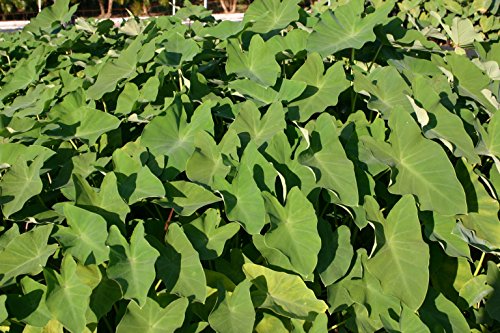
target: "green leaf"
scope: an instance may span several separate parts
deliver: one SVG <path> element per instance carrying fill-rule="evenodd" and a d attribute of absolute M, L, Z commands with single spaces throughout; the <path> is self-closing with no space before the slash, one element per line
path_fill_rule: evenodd
<path fill-rule="evenodd" d="M 263 116 L 253 102 L 248 101 L 242 104 L 239 112 L 234 121 L 230 126 L 229 130 L 234 130 L 238 135 L 243 145 L 245 145 L 249 142 L 252 141 L 259 147 L 269 141 L 276 133 L 284 130 L 286 126 L 283 108 L 280 102 L 271 104 L 266 113 Z"/>
<path fill-rule="evenodd" d="M 163 197 L 166 193 L 162 183 L 151 171 L 147 166 L 144 160 L 148 157 L 147 151 L 141 147 L 136 147 L 141 150 L 134 152 L 127 152 L 128 145 L 133 150 L 134 144 L 130 143 L 121 149 L 115 150 L 112 156 L 113 163 L 117 174 L 118 185 L 118 189 L 122 197 L 130 204 L 132 204 L 144 199 L 154 197 Z"/>
<path fill-rule="evenodd" d="M 216 332 L 240 333 L 251 333 L 253 330 L 255 318 L 255 313 L 250 294 L 251 283 L 245 280 L 238 285 L 232 293 L 225 290 L 222 290 L 216 306 L 210 314 L 208 318 L 210 325 Z"/>
<path fill-rule="evenodd" d="M 317 220 L 314 209 L 312 205 L 298 187 L 293 187 L 288 194 L 284 208 L 275 197 L 265 192 L 263 193 L 266 205 L 266 210 L 271 222 L 271 228 L 264 236 L 264 241 L 267 246 L 281 252 L 288 260 L 293 270 L 305 278 L 310 279 L 317 263 L 317 259 L 321 246 L 321 241 L 317 229 Z M 270 260 L 269 264 L 277 264 Z"/>
<path fill-rule="evenodd" d="M 434 118 L 426 124 L 421 124 L 423 128 L 425 136 L 431 139 L 436 138 L 440 139 L 447 148 L 450 148 L 454 155 L 458 157 L 465 156 L 470 163 L 478 163 L 479 159 L 477 155 L 474 151 L 474 145 L 471 138 L 466 131 L 462 120 L 455 114 L 447 110 L 441 102 L 442 97 L 438 93 L 440 87 L 435 83 L 439 80 L 426 78 L 419 76 L 414 79 L 414 89 L 415 97 L 422 105 L 425 110 L 429 112 L 428 118 Z M 448 86 L 443 76 L 442 84 Z M 433 84 L 437 85 L 434 88 Z"/>
<path fill-rule="evenodd" d="M 80 207 L 96 213 L 105 218 L 107 222 L 122 226 L 128 213 L 130 212 L 130 208 L 123 200 L 120 195 L 118 190 L 117 177 L 113 172 L 109 172 L 105 176 L 101 184 L 100 192 L 97 192 L 90 186 L 86 180 L 77 174 L 73 174 L 73 181 L 75 185 L 76 195 L 76 205 Z"/>
<path fill-rule="evenodd" d="M 374 69 L 366 76 L 356 69 L 354 69 L 354 90 L 360 94 L 368 95 L 370 98 L 367 104 L 368 108 L 379 111 L 385 118 L 389 117 L 391 112 L 394 108 L 401 107 L 409 109 L 411 108 L 407 95 L 411 93 L 411 89 L 395 67 L 388 67 L 379 67 Z"/>
<path fill-rule="evenodd" d="M 225 165 L 221 151 L 210 134 L 204 131 L 201 131 L 196 134 L 194 141 L 195 150 L 187 163 L 186 170 L 186 174 L 189 179 L 194 182 L 199 182 L 211 186 L 215 178 L 224 178 L 230 170 L 229 166 Z"/>
<path fill-rule="evenodd" d="M 351 0 L 347 4 L 337 7 L 334 11 L 328 10 L 321 15 L 319 23 L 315 26 L 308 40 L 307 47 L 308 52 L 319 52 L 323 58 L 329 55 L 348 48 L 359 49 L 366 43 L 375 40 L 375 34 L 373 31 L 375 26 L 384 22 L 394 5 L 392 1 L 387 2 L 372 13 L 362 17 L 364 10 L 364 0 Z"/>
<path fill-rule="evenodd" d="M 456 226 L 456 220 L 454 216 L 444 216 L 434 213 L 427 212 L 420 217 L 424 223 L 425 233 L 428 238 L 433 241 L 439 242 L 448 256 L 455 257 L 461 257 L 470 258 L 469 244 L 460 237 L 454 233 Z"/>
<path fill-rule="evenodd" d="M 379 280 L 384 291 L 399 298 L 403 302 L 412 310 L 417 310 L 424 301 L 428 286 L 429 276 L 428 270 L 429 260 L 429 252 L 428 247 L 422 238 L 418 215 L 413 196 L 406 195 L 400 199 L 390 212 L 386 221 L 382 221 L 383 235 L 383 242 L 377 244 L 378 249 L 375 254 L 368 262 L 368 268 Z"/>
<path fill-rule="evenodd" d="M 154 267 L 156 260 L 160 253 L 152 247 L 144 237 L 144 227 L 140 222 L 135 228 L 130 239 L 130 245 L 120 233 L 119 229 L 115 226 L 111 226 L 107 243 L 110 248 L 110 257 L 109 264 L 106 271 L 109 278 L 114 280 L 120 285 L 124 298 L 133 300 L 143 307 L 146 302 L 148 292 L 155 278 L 155 272 Z"/>
<path fill-rule="evenodd" d="M 491 294 L 495 290 L 491 286 L 487 284 L 487 275 L 479 275 L 474 277 L 462 286 L 460 290 L 459 295 L 462 299 L 464 299 L 468 307 L 470 307 L 484 300 L 484 298 Z"/>
<path fill-rule="evenodd" d="M 147 298 L 143 306 L 141 307 L 134 302 L 130 302 L 124 315 L 117 327 L 117 332 L 120 333 L 137 332 L 152 333 L 161 333 L 172 332 L 181 327 L 184 320 L 186 311 L 189 304 L 188 300 L 184 298 L 178 299 L 170 303 L 167 307 L 163 308 L 151 298 Z"/>
<path fill-rule="evenodd" d="M 210 260 L 219 257 L 224 249 L 226 242 L 238 232 L 240 228 L 237 223 L 229 223 L 219 226 L 221 219 L 219 211 L 214 209 L 208 209 L 205 213 L 190 223 L 184 225 L 184 232 L 189 239 L 193 246 L 198 252 L 201 260 Z"/>
<path fill-rule="evenodd" d="M 472 167 L 460 160 L 456 165 L 456 172 L 465 190 L 467 201 L 467 207 L 468 213 L 459 217 L 465 227 L 474 232 L 474 236 L 482 240 L 487 242 L 488 247 L 492 250 L 500 249 L 500 222 L 498 218 L 498 214 L 500 207 L 498 200 L 491 197 L 480 180 L 478 175 L 474 172 Z"/>
<path fill-rule="evenodd" d="M 253 171 L 246 168 L 240 168 L 239 172 L 230 184 L 223 180 L 217 181 L 217 187 L 222 188 L 221 192 L 225 205 L 227 218 L 231 221 L 239 222 L 249 234 L 259 234 L 265 223 L 265 212 L 264 201 L 257 185 L 253 178 Z"/>
<path fill-rule="evenodd" d="M 45 30 L 53 27 L 55 22 L 61 24 L 70 21 L 71 17 L 77 9 L 77 6 L 73 6 L 68 9 L 70 2 L 69 0 L 56 0 L 54 4 L 45 8 L 41 11 L 37 17 L 31 20 L 29 24 L 25 26 L 24 31 L 28 32 L 37 33 L 41 30 Z"/>
<path fill-rule="evenodd" d="M 18 160 L 1 179 L 0 188 L 2 207 L 3 214 L 7 219 L 13 214 L 21 210 L 29 199 L 39 194 L 43 188 L 43 184 L 40 178 L 40 172 L 44 162 L 43 158 L 40 154 L 29 166 L 25 160 Z"/>
<path fill-rule="evenodd" d="M 0 322 L 1 322 L 5 321 L 8 317 L 8 313 L 5 305 L 7 298 L 7 296 L 5 295 L 0 295 Z M 252 309 L 253 311 L 253 306 Z"/>
<path fill-rule="evenodd" d="M 488 298 L 486 302 L 486 310 L 489 315 L 494 319 L 500 323 L 500 311 L 499 313 L 500 307 L 500 270 L 494 262 L 488 261 L 487 277 L 487 281 L 488 285 L 494 288 L 492 294 Z"/>
<path fill-rule="evenodd" d="M 40 327 L 44 326 L 48 323 L 52 316 L 46 304 L 46 295 L 47 287 L 26 276 L 20 280 L 20 285 L 22 289 L 23 295 L 17 295 L 14 297 L 9 296 L 7 300 L 7 306 L 10 311 L 10 316 L 19 320 L 29 325 Z"/>
<path fill-rule="evenodd" d="M 169 34 L 167 38 L 167 41 L 164 45 L 164 49 L 161 53 L 156 56 L 156 62 L 157 62 L 163 65 L 177 67 L 185 62 L 192 61 L 195 56 L 201 51 L 197 43 L 191 38 L 187 39 L 179 33 L 174 32 Z"/>
<path fill-rule="evenodd" d="M 152 152 L 157 157 L 164 155 L 167 157 L 167 166 L 166 173 L 167 177 L 174 177 L 179 173 L 185 170 L 188 161 L 195 149 L 194 140 L 196 133 L 203 130 L 213 134 L 213 122 L 211 114 L 211 108 L 215 105 L 211 102 L 204 103 L 197 108 L 191 118 L 189 124 L 187 121 L 187 115 L 182 105 L 180 98 L 176 98 L 173 105 L 166 109 L 166 114 L 155 117 L 144 129 L 141 139 L 141 144 Z"/>
<path fill-rule="evenodd" d="M 282 272 L 274 271 L 268 268 L 250 263 L 243 264 L 243 270 L 247 279 L 251 281 L 257 289 L 256 293 L 252 295 L 253 301 L 261 308 L 269 309 L 275 313 L 286 317 L 302 319 L 311 321 L 319 314 L 325 312 L 328 307 L 323 301 L 317 299 L 312 290 L 308 289 L 300 277 Z"/>
<path fill-rule="evenodd" d="M 62 262 L 60 274 L 50 270 L 46 270 L 44 275 L 47 282 L 47 293 L 46 304 L 53 317 L 63 324 L 65 328 L 74 333 L 79 332 L 83 332 L 86 326 L 86 319 L 85 315 L 87 310 L 92 289 L 82 282 L 77 271 L 77 265 L 71 256 L 65 256 Z"/>
<path fill-rule="evenodd" d="M 483 92 L 488 89 L 490 82 L 488 76 L 464 56 L 456 55 L 448 55 L 446 59 L 450 67 L 453 74 L 458 82 L 456 82 L 460 93 L 477 101 L 490 112 L 493 114 L 497 111 L 497 107 L 490 102 Z"/>
<path fill-rule="evenodd" d="M 6 286 L 15 283 L 15 278 L 23 274 L 35 275 L 40 273 L 45 265 L 49 257 L 55 252 L 58 247 L 56 244 L 47 245 L 53 226 L 49 224 L 50 225 L 38 226 L 28 232 L 21 234 L 17 231 L 17 235 L 11 239 L 3 246 L 3 250 L 0 253 L 0 286 Z M 12 227 L 18 230 L 16 226 Z"/>
<path fill-rule="evenodd" d="M 120 55 L 117 59 L 106 62 L 100 70 L 97 78 L 95 82 L 87 91 L 87 95 L 90 99 L 97 100 L 101 98 L 106 93 L 111 92 L 115 89 L 118 82 L 131 76 L 135 73 L 138 59 L 138 52 L 142 46 L 141 41 L 141 36 L 137 36 L 130 44 Z"/>
<path fill-rule="evenodd" d="M 285 326 L 282 320 L 281 320 L 277 317 L 270 314 L 264 312 L 262 318 L 256 326 L 254 330 L 258 333 L 276 332 L 274 333 L 286 333 L 290 331 L 285 327 Z"/>
<path fill-rule="evenodd" d="M 117 106 L 116 104 L 115 114 L 122 115 L 127 115 L 134 111 L 140 95 L 138 87 L 132 82 L 127 82 L 124 87 L 117 100 Z"/>
<path fill-rule="evenodd" d="M 425 301 L 419 311 L 420 316 L 422 320 L 432 332 L 438 330 L 442 332 L 469 332 L 470 330 L 468 323 L 456 305 L 430 287 Z"/>
<path fill-rule="evenodd" d="M 158 274 L 165 284 L 168 291 L 175 294 L 203 303 L 207 297 L 206 278 L 199 257 L 198 253 L 193 247 L 183 230 L 178 224 L 171 224 L 168 229 L 168 232 L 165 238 L 166 245 L 157 245 L 157 248 L 160 252 L 160 257 L 156 265 L 157 266 Z"/>
<path fill-rule="evenodd" d="M 276 62 L 274 54 L 269 48 L 268 44 L 264 41 L 260 35 L 254 35 L 250 41 L 249 48 L 247 52 L 242 51 L 240 45 L 236 40 L 232 39 L 228 40 L 227 53 L 228 59 L 226 65 L 226 72 L 230 74 L 234 73 L 241 77 L 248 78 L 257 82 L 265 86 L 273 86 L 276 82 L 277 78 L 281 71 L 279 64 Z"/>
<path fill-rule="evenodd" d="M 319 273 L 322 281 L 325 286 L 328 286 L 334 283 L 342 277 L 348 272 L 354 253 L 353 248 L 350 241 L 351 237 L 350 229 L 346 226 L 342 225 L 336 229 L 333 233 L 329 223 L 324 220 L 320 219 L 318 223 L 319 234 L 321 237 L 321 250 L 318 255 L 318 263 L 317 270 Z"/>
<path fill-rule="evenodd" d="M 345 73 L 341 62 L 336 63 L 325 71 L 324 65 L 321 56 L 317 53 L 311 53 L 308 57 L 303 65 L 296 71 L 291 80 L 308 84 L 301 96 L 300 96 L 288 106 L 288 117 L 293 120 L 298 120 L 301 122 L 307 121 L 310 117 L 316 113 L 321 113 L 328 107 L 337 105 L 339 95 L 349 87 L 349 82 L 345 77 Z"/>
<path fill-rule="evenodd" d="M 356 206 L 358 203 L 358 192 L 353 163 L 348 159 L 339 139 L 337 129 L 333 117 L 326 113 L 319 116 L 314 124 L 314 129 L 310 134 L 308 149 L 299 153 L 299 162 L 304 165 L 309 167 L 316 177 L 317 185 L 333 192 L 340 203 L 351 206 Z"/>
<path fill-rule="evenodd" d="M 66 253 L 72 255 L 82 263 L 86 265 L 91 264 L 100 264 L 108 260 L 109 250 L 105 243 L 108 236 L 106 221 L 99 215 L 71 205 L 64 205 L 64 213 L 69 227 L 59 227 L 54 237 L 61 243 Z"/>
<path fill-rule="evenodd" d="M 394 159 L 393 172 L 391 176 L 393 183 L 389 188 L 390 192 L 396 194 L 412 194 L 416 195 L 421 210 L 431 210 L 443 215 L 465 214 L 467 210 L 464 190 L 456 177 L 452 166 L 444 151 L 438 144 L 422 137 L 421 132 L 412 117 L 406 112 L 401 109 L 396 109 L 391 114 L 389 121 L 389 127 L 391 128 L 390 141 L 392 145 Z"/>
<path fill-rule="evenodd" d="M 39 79 L 39 76 L 44 67 L 46 60 L 49 55 L 47 48 L 42 44 L 30 52 L 29 57 L 24 58 L 17 62 L 16 66 L 4 80 L 5 84 L 2 85 L 2 89 L 0 92 L 0 102 L 4 100 L 9 96 L 17 91 L 25 88 L 33 82 Z"/>
<path fill-rule="evenodd" d="M 255 1 L 247 8 L 243 21 L 245 23 L 252 22 L 251 30 L 258 33 L 266 33 L 285 28 L 292 22 L 299 20 L 299 11 L 298 0 L 258 0 L 260 1 Z"/>
<path fill-rule="evenodd" d="M 66 96 L 63 101 L 55 106 L 50 112 L 49 117 L 52 121 L 52 124 L 47 126 L 45 133 L 51 136 L 59 137 L 67 139 L 77 138 L 85 141 L 90 145 L 94 145 L 100 136 L 105 133 L 118 128 L 120 124 L 120 120 L 114 116 L 86 105 L 84 92 L 80 89 Z M 99 124 L 99 126 L 94 125 Z"/>
<path fill-rule="evenodd" d="M 154 202 L 163 207 L 172 208 L 179 214 L 185 216 L 191 215 L 200 208 L 211 204 L 220 201 L 221 199 L 201 186 L 187 181 L 173 181 L 165 184 L 166 191 L 165 198 L 155 200 Z"/>

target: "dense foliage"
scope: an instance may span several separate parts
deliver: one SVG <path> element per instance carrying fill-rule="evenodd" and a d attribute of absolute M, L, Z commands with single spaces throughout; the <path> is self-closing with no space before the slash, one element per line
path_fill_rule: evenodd
<path fill-rule="evenodd" d="M 470 20 L 454 19 L 448 27 L 451 50 L 444 49 L 420 28 L 406 30 L 394 2 L 351 0 L 330 9 L 319 5 L 311 13 L 299 8 L 297 0 L 254 1 L 242 22 L 216 22 L 203 7 L 191 6 L 180 10 L 177 16 L 143 20 L 132 19 L 116 28 L 111 21 L 70 21 L 69 0 L 60 0 L 45 10 L 20 33 L 0 35 L 0 218 L 0 331 L 25 332 L 183 332 L 378 332 L 487 332 L 500 328 L 500 224 L 499 220 L 500 168 L 500 42 L 476 31 Z"/>

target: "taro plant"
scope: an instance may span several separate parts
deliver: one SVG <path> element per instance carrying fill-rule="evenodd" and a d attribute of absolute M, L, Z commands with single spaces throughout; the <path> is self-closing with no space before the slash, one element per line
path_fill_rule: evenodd
<path fill-rule="evenodd" d="M 445 50 L 417 29 L 402 27 L 395 2 L 344 1 L 326 10 L 305 12 L 295 0 L 264 0 L 252 2 L 242 22 L 217 22 L 203 7 L 189 6 L 175 16 L 141 20 L 133 18 L 117 27 L 110 21 L 77 20 L 70 24 L 69 0 L 57 0 L 20 32 L 0 35 L 0 196 L 2 224 L 0 228 L 0 330 L 12 332 L 330 332 L 494 332 L 500 326 L 500 223 L 498 219 L 500 186 L 499 42 L 486 38 L 470 41 L 474 54 Z"/>

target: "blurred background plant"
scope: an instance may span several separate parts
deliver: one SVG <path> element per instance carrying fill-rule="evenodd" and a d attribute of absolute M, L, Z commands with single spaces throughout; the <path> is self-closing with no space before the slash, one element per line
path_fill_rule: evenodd
<path fill-rule="evenodd" d="M 443 44 L 448 44 L 452 47 L 461 47 L 472 42 L 485 39 L 497 40 L 499 36 L 500 24 L 499 12 L 500 8 L 500 0 L 398 0 L 393 14 L 401 19 L 403 25 L 409 28 L 415 27 L 428 37 L 438 41 Z M 129 16 L 128 10 L 135 15 L 163 15 L 171 13 L 174 0 L 72 0 L 72 3 L 79 3 L 77 15 L 85 17 L 96 17 Z M 0 16 L 1 20 L 28 19 L 35 16 L 38 11 L 38 1 L 42 7 L 51 4 L 54 0 L 0 0 Z M 243 12 L 253 0 L 207 0 L 208 8 L 215 13 L 226 13 Z M 302 6 L 310 9 L 314 12 L 320 12 L 349 2 L 351 0 L 300 0 Z M 376 8 L 389 0 L 365 0 Z M 180 7 L 185 6 L 186 0 L 175 0 L 175 5 Z M 203 5 L 204 0 L 192 0 L 191 4 Z"/>

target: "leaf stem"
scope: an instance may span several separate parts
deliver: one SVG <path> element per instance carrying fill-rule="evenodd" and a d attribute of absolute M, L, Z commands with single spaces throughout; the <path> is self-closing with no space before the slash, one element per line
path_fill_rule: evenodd
<path fill-rule="evenodd" d="M 155 291 L 157 291 L 161 284 L 162 280 L 160 278 L 155 286 Z"/>
<path fill-rule="evenodd" d="M 483 251 L 480 259 L 473 276 L 474 276 L 474 277 L 478 275 L 481 269 L 481 267 L 483 263 L 486 253 L 484 252 Z"/>
<path fill-rule="evenodd" d="M 166 220 L 164 219 L 162 214 L 158 207 L 156 206 L 158 205 L 154 205 L 156 211 L 159 216 L 161 221 L 162 221 Z"/>
<path fill-rule="evenodd" d="M 383 47 L 383 44 L 381 43 L 378 48 L 376 52 L 374 57 L 371 62 L 367 68 L 368 73 L 374 64 L 376 60 L 377 59 L 382 47 Z"/>
<path fill-rule="evenodd" d="M 72 139 L 69 140 L 69 141 L 75 150 L 79 150 L 78 149 L 76 145 Z"/>
<path fill-rule="evenodd" d="M 165 232 L 168 232 L 168 228 L 173 214 L 174 210 L 175 209 L 171 208 L 167 221 L 166 220 L 164 228 Z"/>
<path fill-rule="evenodd" d="M 109 331 L 110 332 L 114 332 L 114 331 L 111 325 L 106 316 L 101 317 L 103 318 L 105 325 Z"/>
<path fill-rule="evenodd" d="M 178 73 L 179 85 L 179 91 L 182 91 L 183 90 L 182 75 L 181 69 L 178 69 Z"/>
<path fill-rule="evenodd" d="M 328 329 L 328 331 L 332 331 L 344 325 L 347 321 L 348 320 L 345 320 L 341 322 L 334 325 Z"/>

